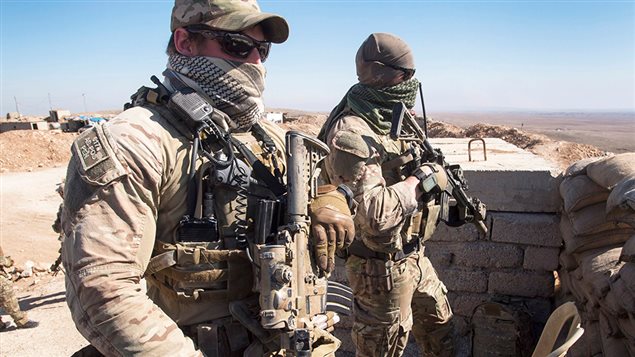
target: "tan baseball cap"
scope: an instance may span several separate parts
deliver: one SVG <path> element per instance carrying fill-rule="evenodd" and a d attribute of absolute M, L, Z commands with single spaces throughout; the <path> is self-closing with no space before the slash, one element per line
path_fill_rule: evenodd
<path fill-rule="evenodd" d="M 178 28 L 193 25 L 204 24 L 216 29 L 235 32 L 238 32 L 258 24 L 262 27 L 266 40 L 276 43 L 281 43 L 287 40 L 289 33 L 289 28 L 287 22 L 283 17 L 273 14 L 261 12 L 256 0 L 175 0 L 175 4 L 172 11 L 171 24 L 171 31 L 173 32 Z"/>

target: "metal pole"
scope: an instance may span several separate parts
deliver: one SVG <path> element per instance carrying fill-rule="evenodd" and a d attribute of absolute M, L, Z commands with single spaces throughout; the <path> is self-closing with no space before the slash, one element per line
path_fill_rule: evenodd
<path fill-rule="evenodd" d="M 423 116 L 424 124 L 424 129 L 425 137 L 428 138 L 427 121 L 426 111 L 425 108 L 423 92 L 422 87 L 421 81 L 419 84 L 419 90 L 422 107 Z"/>
<path fill-rule="evenodd" d="M 14 95 L 15 107 L 16 105 L 16 111 L 18 114 L 18 116 L 21 116 L 20 113 L 17 99 Z"/>
<path fill-rule="evenodd" d="M 86 105 L 86 94 L 84 93 L 82 93 L 83 99 L 84 110 L 85 114 L 87 112 Z"/>
<path fill-rule="evenodd" d="M 51 97 L 50 93 L 48 93 L 49 109 L 52 110 L 52 106 Z"/>

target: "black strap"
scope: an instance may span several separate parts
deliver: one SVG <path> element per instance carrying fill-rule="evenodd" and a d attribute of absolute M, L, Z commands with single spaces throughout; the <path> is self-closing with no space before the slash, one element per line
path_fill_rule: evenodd
<path fill-rule="evenodd" d="M 277 148 L 273 140 L 264 129 L 258 122 L 257 122 L 252 125 L 251 131 L 255 138 L 263 143 L 265 151 L 266 151 L 270 154 L 272 162 L 274 166 L 274 173 L 280 185 L 284 187 L 283 175 L 280 169 L 276 156 Z M 286 193 L 286 187 L 285 190 Z"/>
<path fill-rule="evenodd" d="M 257 159 L 255 155 L 247 148 L 245 144 L 233 137 L 232 138 L 234 145 L 241 153 L 253 168 L 253 176 L 259 181 L 263 182 L 278 198 L 286 192 L 286 188 L 269 170 L 261 161 Z"/>
<path fill-rule="evenodd" d="M 374 251 L 369 248 L 360 240 L 355 240 L 348 248 L 348 254 L 351 255 L 366 259 L 377 259 L 387 261 L 394 261 L 396 262 L 406 258 L 419 249 L 419 239 L 417 238 L 403 246 L 403 249 L 394 253 L 383 253 Z"/>

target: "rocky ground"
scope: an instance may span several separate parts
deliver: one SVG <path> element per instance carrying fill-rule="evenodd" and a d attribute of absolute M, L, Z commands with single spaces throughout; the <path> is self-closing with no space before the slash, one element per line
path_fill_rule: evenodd
<path fill-rule="evenodd" d="M 46 269 L 55 260 L 59 246 L 57 235 L 51 228 L 61 199 L 54 190 L 65 174 L 65 168 L 70 155 L 69 149 L 77 134 L 57 131 L 11 131 L 0 134 L 0 201 L 1 205 L 0 224 L 0 242 L 6 254 L 10 255 L 16 260 L 15 286 L 22 308 L 28 311 L 31 317 L 42 322 L 38 328 L 27 330 L 10 329 L 0 333 L 0 356 L 67 356 L 87 343 L 75 329 L 64 301 L 63 275 L 52 276 Z M 536 132 L 522 131 L 509 126 L 486 124 L 455 125 L 439 121 L 430 121 L 429 126 L 430 137 L 497 137 L 555 162 L 562 168 L 582 158 L 605 155 L 605 151 L 588 144 L 583 136 L 578 137 L 576 143 L 563 141 Z M 291 115 L 292 120 L 281 125 L 287 129 L 292 129 L 315 135 L 326 118 L 325 114 L 306 113 L 298 112 Z M 618 145 L 635 152 L 634 143 L 625 142 Z M 34 266 L 31 276 L 22 272 L 30 266 Z"/>

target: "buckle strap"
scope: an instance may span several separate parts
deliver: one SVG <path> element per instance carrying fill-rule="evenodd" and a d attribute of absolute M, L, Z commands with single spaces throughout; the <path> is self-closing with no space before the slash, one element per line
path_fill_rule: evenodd
<path fill-rule="evenodd" d="M 396 262 L 406 258 L 418 250 L 419 244 L 419 240 L 418 238 L 402 246 L 403 249 L 394 253 L 387 253 L 377 252 L 370 249 L 360 240 L 355 240 L 348 248 L 348 254 L 351 255 L 366 259 L 377 259 L 387 261 L 392 261 Z"/>
<path fill-rule="evenodd" d="M 212 301 L 227 300 L 227 290 L 213 290 L 195 289 L 190 292 L 177 291 L 175 293 L 178 300 L 186 302 L 199 301 Z"/>
<path fill-rule="evenodd" d="M 160 254 L 151 258 L 144 274 L 144 276 L 148 276 L 156 273 L 166 268 L 176 265 L 177 261 L 176 260 L 176 250 L 172 251 L 168 251 Z"/>

